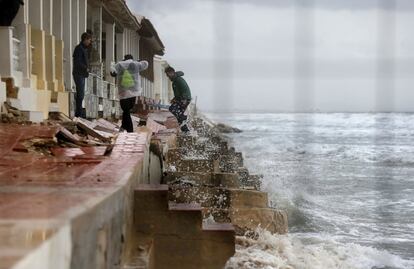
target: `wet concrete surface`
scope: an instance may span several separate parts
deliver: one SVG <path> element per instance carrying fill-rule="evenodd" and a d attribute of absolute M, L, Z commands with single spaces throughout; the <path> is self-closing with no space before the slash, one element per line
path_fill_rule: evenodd
<path fill-rule="evenodd" d="M 41 245 L 53 237 L 60 236 L 65 239 L 55 242 L 55 251 L 69 247 L 66 254 L 76 255 L 76 249 L 71 250 L 71 241 L 75 241 L 74 235 L 70 239 L 70 232 L 66 232 L 68 237 L 58 235 L 62 228 L 74 222 L 95 207 L 112 199 L 116 201 L 122 199 L 122 195 L 115 196 L 119 189 L 129 184 L 133 175 L 140 175 L 143 168 L 144 157 L 149 148 L 150 132 L 132 133 L 121 133 L 117 139 L 111 154 L 105 157 L 106 147 L 65 148 L 55 147 L 50 148 L 50 154 L 28 150 L 26 146 L 28 140 L 35 139 L 44 139 L 53 141 L 59 127 L 32 125 L 27 126 L 6 124 L 0 124 L 0 269 L 7 268 L 25 268 L 22 262 L 28 254 L 39 250 Z M 72 268 L 70 258 L 66 261 L 59 261 L 52 265 L 49 259 L 49 266 L 43 268 Z M 92 227 L 95 218 L 89 217 Z M 112 206 L 113 210 L 122 211 L 122 209 Z M 108 218 L 114 213 L 107 210 Z M 106 213 L 101 215 L 102 220 L 106 218 Z M 76 227 L 71 227 L 73 233 Z M 51 256 L 54 251 L 49 251 Z M 118 207 L 122 207 L 122 201 Z"/>

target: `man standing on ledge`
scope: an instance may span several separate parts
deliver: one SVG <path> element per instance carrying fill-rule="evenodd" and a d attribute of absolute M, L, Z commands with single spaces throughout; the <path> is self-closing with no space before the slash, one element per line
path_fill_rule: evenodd
<path fill-rule="evenodd" d="M 140 72 L 146 70 L 150 64 L 146 61 L 134 61 L 133 56 L 129 54 L 124 56 L 124 60 L 111 67 L 111 76 L 117 77 L 117 81 L 120 101 L 120 105 L 123 112 L 122 119 L 122 129 L 128 132 L 133 132 L 133 124 L 130 113 L 136 102 L 136 97 L 141 94 L 141 87 L 140 83 L 141 79 Z"/>
<path fill-rule="evenodd" d="M 175 72 L 174 68 L 168 66 L 165 70 L 166 75 L 169 77 L 172 82 L 173 91 L 174 93 L 174 97 L 171 101 L 171 105 L 169 111 L 176 117 L 179 124 L 182 132 L 187 133 L 190 131 L 187 125 L 187 116 L 184 114 L 187 108 L 191 101 L 191 94 L 190 89 L 183 77 L 184 73 L 180 71 L 179 72 Z"/>
<path fill-rule="evenodd" d="M 82 105 L 85 93 L 85 80 L 89 75 L 88 47 L 92 44 L 92 36 L 88 33 L 83 33 L 81 37 L 81 42 L 75 48 L 73 55 L 73 73 L 72 71 L 74 81 L 76 86 L 76 104 L 75 117 L 80 117 L 85 118 L 86 116 L 83 110 Z"/>

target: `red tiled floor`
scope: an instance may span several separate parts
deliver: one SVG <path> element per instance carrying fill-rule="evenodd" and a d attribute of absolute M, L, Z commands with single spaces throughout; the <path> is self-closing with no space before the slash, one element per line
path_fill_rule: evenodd
<path fill-rule="evenodd" d="M 29 138 L 33 138 L 37 135 L 44 137 L 49 137 L 56 133 L 58 129 L 41 126 L 18 126 L 0 125 L 0 147 L 2 155 L 0 155 L 0 186 L 44 186 L 49 187 L 78 186 L 107 187 L 117 182 L 128 169 L 133 169 L 135 165 L 142 161 L 148 142 L 148 133 L 126 133 L 120 134 L 113 150 L 109 157 L 103 157 L 106 151 L 106 147 L 65 148 L 53 148 L 52 153 L 56 156 L 43 156 L 39 154 L 17 151 L 12 151 L 12 148 L 20 142 L 22 137 Z M 41 130 L 41 128 L 46 128 L 46 130 Z"/>

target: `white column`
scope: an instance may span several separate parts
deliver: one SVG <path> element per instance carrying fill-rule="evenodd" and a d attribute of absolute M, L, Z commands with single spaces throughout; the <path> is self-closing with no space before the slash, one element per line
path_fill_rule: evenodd
<path fill-rule="evenodd" d="M 32 27 L 36 29 L 43 30 L 43 0 L 30 0 L 29 6 L 30 4 L 29 13 L 29 20 Z"/>
<path fill-rule="evenodd" d="M 130 53 L 129 46 L 129 29 L 126 29 L 125 32 L 125 54 L 129 54 Z"/>
<path fill-rule="evenodd" d="M 78 5 L 79 15 L 79 30 L 78 34 L 80 35 L 85 32 L 86 32 L 87 28 L 87 0 L 77 0 L 79 1 Z"/>
<path fill-rule="evenodd" d="M 44 10 L 43 0 L 30 0 L 29 5 L 29 21 L 32 26 L 31 33 L 31 45 L 35 48 L 32 52 L 32 58 L 33 62 L 32 67 L 32 73 L 37 76 L 37 89 L 43 90 L 47 90 L 46 73 L 46 61 L 45 57 L 46 53 L 46 38 L 44 28 Z"/>
<path fill-rule="evenodd" d="M 71 12 L 72 19 L 71 21 L 72 25 L 72 45 L 75 46 L 80 42 L 79 25 L 79 0 L 71 0 L 72 2 L 72 7 L 71 5 L 72 13 Z"/>
<path fill-rule="evenodd" d="M 11 27 L 0 27 L 0 39 L 2 43 L 2 48 L 0 51 L 0 76 L 5 77 L 12 77 L 13 75 L 13 28 Z"/>
<path fill-rule="evenodd" d="M 65 47 L 63 39 L 63 0 L 53 0 L 53 27 L 52 25 L 53 34 L 55 37 L 55 50 L 56 54 L 55 61 L 55 77 L 57 81 L 58 85 L 58 91 L 62 92 L 65 91 L 64 80 L 64 68 L 65 70 L 64 63 L 65 65 L 64 58 L 65 58 L 64 53 L 64 49 Z"/>
<path fill-rule="evenodd" d="M 125 55 L 124 46 L 124 33 L 117 33 L 116 36 L 116 40 L 117 46 L 116 44 L 117 52 L 117 57 L 116 61 L 120 61 L 122 60 L 124 55 Z"/>
<path fill-rule="evenodd" d="M 136 57 L 136 59 L 139 59 L 139 37 L 137 33 L 135 31 L 134 36 L 134 57 Z"/>
<path fill-rule="evenodd" d="M 132 48 L 132 31 L 130 30 L 127 32 L 129 33 L 128 36 L 128 49 L 129 49 L 128 53 L 132 54 L 133 53 Z"/>
<path fill-rule="evenodd" d="M 125 54 L 128 54 L 129 52 L 128 42 L 129 38 L 128 39 L 129 31 L 128 29 L 125 29 L 124 34 L 124 50 Z"/>
<path fill-rule="evenodd" d="M 139 49 L 139 46 L 141 42 L 141 38 L 138 34 L 137 47 L 137 59 L 139 59 L 141 57 Z"/>
<path fill-rule="evenodd" d="M 105 24 L 106 40 L 106 80 L 109 81 L 113 82 L 113 78 L 110 75 L 110 71 L 111 63 L 115 61 L 115 24 Z"/>
<path fill-rule="evenodd" d="M 97 62 L 102 62 L 102 55 L 101 57 L 102 49 L 102 6 L 98 6 L 100 7 L 94 7 L 91 9 L 92 23 L 92 31 L 95 39 L 93 43 L 93 47 L 96 51 L 94 52 L 98 53 L 97 58 L 98 59 L 92 59 Z"/>
<path fill-rule="evenodd" d="M 130 30 L 130 37 L 129 41 L 130 53 L 133 54 L 134 54 L 133 45 L 133 32 L 134 31 Z"/>
<path fill-rule="evenodd" d="M 53 18 L 53 1 L 55 0 L 43 0 L 43 30 L 47 33 L 45 34 L 51 35 L 53 31 L 52 32 Z"/>
<path fill-rule="evenodd" d="M 65 70 L 64 74 L 65 78 L 65 87 L 68 91 L 73 89 L 72 72 L 72 55 L 73 51 L 72 30 L 72 0 L 63 0 L 63 34 L 64 48 Z"/>
<path fill-rule="evenodd" d="M 28 3 L 23 6 L 21 6 L 17 15 L 13 22 L 13 26 L 15 27 L 14 31 L 14 35 L 20 40 L 19 59 L 19 69 L 22 73 L 22 86 L 29 88 L 31 87 L 31 52 L 30 35 L 31 29 L 29 23 L 29 5 Z"/>
<path fill-rule="evenodd" d="M 53 0 L 53 22 L 52 31 L 57 40 L 63 40 L 63 0 Z M 68 0 L 64 0 L 66 1 Z"/>

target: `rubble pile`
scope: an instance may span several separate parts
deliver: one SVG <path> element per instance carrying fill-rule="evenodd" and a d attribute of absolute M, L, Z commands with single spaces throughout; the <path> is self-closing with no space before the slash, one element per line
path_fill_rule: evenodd
<path fill-rule="evenodd" d="M 0 110 L 1 112 L 1 122 L 3 123 L 7 123 L 26 124 L 32 124 L 27 119 L 23 112 L 22 112 L 18 109 L 11 106 L 8 102 L 4 102 L 1 106 Z"/>

